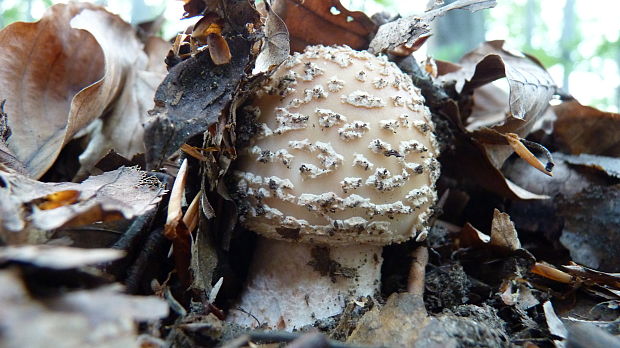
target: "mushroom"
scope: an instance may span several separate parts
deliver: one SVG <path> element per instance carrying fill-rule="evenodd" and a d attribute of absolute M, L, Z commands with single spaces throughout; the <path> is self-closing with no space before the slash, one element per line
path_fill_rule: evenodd
<path fill-rule="evenodd" d="M 311 46 L 302 54 L 296 53 L 280 66 L 256 95 L 251 105 L 245 107 L 240 117 L 239 137 L 249 144 L 240 152 L 236 169 L 233 173 L 241 215 L 240 220 L 244 226 L 260 235 L 246 285 L 239 302 L 229 316 L 231 321 L 247 326 L 263 324 L 271 328 L 292 330 L 341 313 L 349 300 L 379 292 L 383 245 L 405 241 L 415 237 L 419 242 L 427 236 L 427 223 L 436 199 L 435 183 L 439 175 L 438 148 L 433 132 L 434 127 L 420 90 L 413 85 L 411 79 L 385 58 L 344 47 Z"/>

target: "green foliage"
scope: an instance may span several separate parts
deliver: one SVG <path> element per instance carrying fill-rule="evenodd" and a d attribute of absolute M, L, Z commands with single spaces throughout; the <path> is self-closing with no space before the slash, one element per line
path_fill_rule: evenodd
<path fill-rule="evenodd" d="M 393 0 L 374 0 L 374 2 L 387 7 L 387 6 L 391 6 L 395 3 L 394 2 Z"/>
<path fill-rule="evenodd" d="M 610 41 L 606 39 L 604 39 L 597 49 L 595 54 L 598 56 L 615 59 L 620 55 L 620 37 L 614 41 Z"/>
<path fill-rule="evenodd" d="M 3 27 L 7 25 L 17 21 L 24 20 L 25 16 L 26 16 L 24 6 L 20 5 L 13 6 L 2 12 L 0 22 Z"/>
<path fill-rule="evenodd" d="M 454 44 L 439 46 L 441 47 L 434 47 L 432 55 L 435 59 L 452 62 L 456 62 L 463 54 L 467 49 L 464 44 L 460 43 L 452 43 Z"/>
<path fill-rule="evenodd" d="M 524 47 L 523 52 L 535 57 L 543 64 L 543 66 L 548 68 L 557 64 L 562 64 L 562 59 L 560 56 L 552 54 L 547 49 L 541 48 Z"/>

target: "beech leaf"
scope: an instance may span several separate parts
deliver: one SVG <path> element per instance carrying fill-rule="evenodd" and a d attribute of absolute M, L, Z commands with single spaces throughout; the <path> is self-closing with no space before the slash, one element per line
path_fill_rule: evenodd
<path fill-rule="evenodd" d="M 0 99 L 5 99 L 9 126 L 13 133 L 7 141 L 7 145 L 17 159 L 23 163 L 29 175 L 35 178 L 40 178 L 54 162 L 64 145 L 88 125 L 92 140 L 80 160 L 86 172 L 111 149 L 128 158 L 145 150 L 141 139 L 143 118 L 147 110 L 152 108 L 155 88 L 164 77 L 164 71 L 151 64 L 133 28 L 119 17 L 108 12 L 101 7 L 84 3 L 57 4 L 50 8 L 38 23 L 14 23 L 0 32 L 0 44 L 7 48 L 0 53 L 0 79 L 6 86 L 0 93 Z M 164 53 L 160 50 L 157 54 L 163 68 Z M 153 68 L 154 72 L 145 72 L 149 68 Z"/>
<path fill-rule="evenodd" d="M 466 55 L 459 61 L 463 69 L 456 72 L 444 75 L 443 80 L 455 80 L 457 89 L 464 94 L 473 92 L 477 88 L 501 78 L 506 77 L 510 88 L 508 110 L 504 120 L 495 125 L 495 129 L 503 133 L 510 132 L 519 134 L 523 138 L 548 107 L 548 103 L 556 89 L 555 84 L 547 71 L 533 58 L 512 50 L 506 49 L 502 40 L 488 41 Z"/>
<path fill-rule="evenodd" d="M 113 261 L 118 259 L 124 256 L 124 251 L 113 249 L 83 249 L 58 246 L 36 245 L 24 245 L 22 246 L 11 246 L 0 248 L 0 263 L 13 262 L 25 263 L 34 265 L 38 267 L 56 269 L 58 270 L 67 269 Z"/>
<path fill-rule="evenodd" d="M 87 125 L 101 114 L 88 101 L 95 98 L 105 72 L 104 53 L 94 37 L 86 31 L 71 28 L 69 23 L 72 18 L 84 9 L 97 7 L 82 3 L 73 3 L 66 5 L 62 4 L 51 7 L 37 23 L 16 22 L 8 26 L 0 32 L 0 45 L 3 49 L 0 53 L 0 80 L 3 84 L 0 94 L 0 100 L 6 100 L 5 111 L 8 116 L 8 123 L 12 133 L 7 142 L 8 147 L 19 161 L 23 163 L 28 173 L 35 178 L 39 177 L 51 166 L 64 144 L 69 141 L 76 132 Z"/>
<path fill-rule="evenodd" d="M 145 48 L 138 38 L 131 25 L 105 11 L 85 10 L 71 20 L 71 26 L 89 31 L 101 46 L 105 55 L 106 74 L 95 100 L 87 101 L 94 104 L 99 100 L 99 108 L 105 105 L 106 113 L 89 127 L 90 137 L 88 146 L 80 157 L 81 169 L 78 177 L 85 177 L 93 166 L 111 150 L 126 158 L 130 158 L 139 153 L 144 153 L 143 126 L 148 112 L 154 105 L 153 99 L 156 89 L 166 75 L 164 59 L 168 51 L 168 45 L 163 45 L 160 39 L 151 38 L 148 42 L 149 55 L 145 52 Z"/>
<path fill-rule="evenodd" d="M 251 42 L 241 37 L 233 37 L 228 40 L 232 57 L 230 64 L 218 65 L 214 64 L 207 52 L 200 53 L 175 65 L 158 88 L 155 97 L 155 108 L 150 113 L 145 126 L 144 140 L 146 144 L 146 153 L 147 166 L 158 168 L 164 160 L 176 151 L 193 136 L 204 132 L 212 125 L 216 123 L 235 95 L 242 80 L 245 76 L 245 69 L 250 60 L 250 50 Z"/>
<path fill-rule="evenodd" d="M 64 226 L 83 225 L 98 221 L 122 218 L 128 219 L 143 214 L 156 206 L 164 192 L 158 180 L 135 168 L 122 167 L 114 171 L 91 177 L 82 183 L 44 183 L 36 181 L 15 173 L 0 172 L 0 179 L 5 183 L 5 187 L 0 188 L 0 196 L 2 200 L 0 207 L 0 234 L 6 241 L 19 242 L 21 237 L 28 238 L 30 232 L 34 233 L 38 230 L 46 231 Z M 53 209 L 42 210 L 37 207 L 37 202 L 53 193 L 70 190 L 79 191 L 79 199 L 74 203 L 59 206 Z M 25 233 L 15 233 L 23 230 Z"/>
<path fill-rule="evenodd" d="M 410 49 L 423 44 L 431 31 L 431 24 L 434 19 L 444 15 L 449 11 L 456 9 L 466 9 L 472 12 L 493 7 L 497 4 L 496 0 L 457 0 L 445 6 L 431 10 L 419 16 L 416 15 L 398 19 L 392 22 L 387 23 L 378 28 L 377 33 L 369 45 L 369 51 L 377 54 L 395 50 L 401 46 Z"/>
<path fill-rule="evenodd" d="M 573 154 L 588 153 L 586 154 L 620 157 L 620 114 L 608 112 L 604 112 L 592 107 L 582 105 L 576 101 L 569 101 L 554 107 L 553 109 L 558 118 L 554 123 L 554 136 L 562 152 Z"/>
<path fill-rule="evenodd" d="M 259 73 L 268 71 L 271 67 L 279 65 L 282 62 L 289 56 L 290 50 L 289 34 L 285 23 L 272 8 L 268 1 L 265 1 L 266 18 L 264 30 L 265 36 L 261 50 L 256 59 L 255 66 L 253 72 L 255 75 Z"/>
<path fill-rule="evenodd" d="M 376 31 L 377 25 L 363 12 L 347 10 L 338 0 L 276 0 L 273 5 L 274 10 L 287 25 L 290 37 L 291 50 L 295 52 L 303 51 L 306 46 L 319 44 L 326 45 L 347 45 L 356 50 L 367 49 L 369 42 L 368 36 Z"/>
<path fill-rule="evenodd" d="M 33 298 L 31 288 L 33 284 L 27 284 L 17 269 L 0 270 L 0 297 L 2 337 L 4 347 L 81 347 L 86 346 L 109 347 L 139 347 L 138 321 L 156 320 L 168 315 L 169 309 L 165 301 L 153 296 L 132 296 L 121 293 L 121 286 L 109 286 L 93 289 L 67 292 L 65 289 L 56 296 L 37 298 Z"/>
<path fill-rule="evenodd" d="M 508 251 L 514 251 L 521 248 L 521 246 L 516 229 L 508 214 L 500 212 L 499 210 L 495 209 L 494 211 L 491 230 L 490 244 L 499 247 Z"/>
<path fill-rule="evenodd" d="M 532 130 L 537 121 L 549 114 L 549 101 L 556 90 L 553 80 L 549 74 L 536 59 L 508 49 L 504 47 L 504 40 L 486 42 L 460 59 L 461 69 L 454 69 L 439 78 L 444 82 L 453 81 L 457 90 L 461 93 L 462 104 L 474 102 L 470 115 L 465 112 L 457 122 L 465 132 L 464 136 L 470 139 L 482 153 L 478 156 L 468 152 L 466 156 L 474 158 L 477 166 L 487 179 L 494 179 L 481 181 L 484 186 L 507 197 L 521 197 L 527 199 L 543 199 L 548 197 L 533 194 L 504 178 L 500 180 L 497 175 L 508 157 L 514 152 L 514 148 L 518 146 L 522 156 L 547 174 L 547 169 L 526 149 L 515 142 L 510 146 L 510 140 L 525 138 Z M 505 77 L 509 85 L 509 95 L 489 83 Z M 494 171 L 489 168 L 494 167 Z"/>

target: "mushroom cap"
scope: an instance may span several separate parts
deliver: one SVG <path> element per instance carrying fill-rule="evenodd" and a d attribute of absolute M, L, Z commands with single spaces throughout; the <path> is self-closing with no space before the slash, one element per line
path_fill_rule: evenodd
<path fill-rule="evenodd" d="M 435 183 L 439 175 L 438 148 L 433 132 L 434 126 L 423 98 L 408 76 L 384 57 L 377 57 L 365 51 L 355 51 L 348 47 L 310 46 L 301 54 L 297 53 L 280 66 L 256 95 L 252 104 L 243 108 L 239 118 L 241 138 L 247 138 L 248 146 L 241 150 L 234 175 L 241 209 L 241 221 L 248 228 L 266 237 L 278 239 L 320 244 L 341 245 L 365 243 L 379 245 L 402 242 L 417 235 L 420 240 L 426 236 L 426 225 L 436 199 Z"/>

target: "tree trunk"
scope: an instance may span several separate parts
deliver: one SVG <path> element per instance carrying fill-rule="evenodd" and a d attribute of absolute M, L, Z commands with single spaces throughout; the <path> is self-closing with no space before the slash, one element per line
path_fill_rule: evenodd
<path fill-rule="evenodd" d="M 444 16 L 437 19 L 434 24 L 433 30 L 434 34 L 430 40 L 430 48 L 436 58 L 452 61 L 458 61 L 464 53 L 469 51 L 485 41 L 485 22 L 484 15 L 482 11 L 471 13 L 467 11 L 451 11 Z M 445 5 L 453 2 L 456 0 L 446 0 Z"/>
<path fill-rule="evenodd" d="M 563 29 L 562 32 L 560 46 L 561 44 L 561 51 L 562 63 L 564 67 L 563 82 L 562 88 L 569 93 L 569 77 L 574 67 L 574 63 L 571 54 L 575 48 L 574 42 L 576 34 L 576 29 L 575 0 L 567 0 L 564 9 Z"/>

